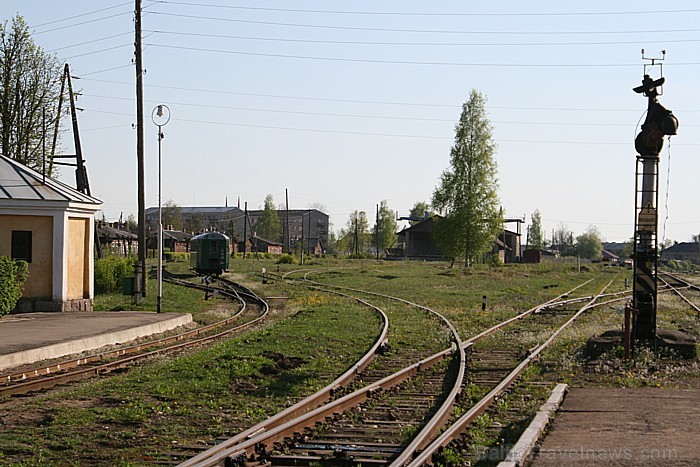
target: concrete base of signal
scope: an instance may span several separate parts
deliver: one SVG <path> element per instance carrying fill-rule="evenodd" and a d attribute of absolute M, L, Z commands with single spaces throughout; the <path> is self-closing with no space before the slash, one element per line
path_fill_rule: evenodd
<path fill-rule="evenodd" d="M 657 329 L 655 340 L 651 342 L 647 341 L 639 341 L 635 342 L 636 348 L 648 348 L 655 352 L 662 352 L 671 356 L 676 356 L 686 359 L 695 359 L 697 356 L 697 351 L 696 338 L 680 331 L 661 329 Z M 594 358 L 606 352 L 619 347 L 624 347 L 624 332 L 621 330 L 609 330 L 598 336 L 594 336 L 587 341 L 586 349 L 589 355 Z"/>

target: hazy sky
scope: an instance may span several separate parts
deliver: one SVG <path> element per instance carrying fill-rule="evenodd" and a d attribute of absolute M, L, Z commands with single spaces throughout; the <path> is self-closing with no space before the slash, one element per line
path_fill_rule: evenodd
<path fill-rule="evenodd" d="M 449 153 L 462 104 L 473 87 L 486 95 L 496 142 L 501 201 L 508 217 L 528 217 L 539 208 L 547 235 L 562 222 L 578 235 L 593 223 L 608 241 L 622 241 L 633 235 L 635 155 L 633 143 L 647 100 L 631 90 L 641 82 L 644 71 L 641 48 L 652 58 L 667 52 L 663 68 L 666 83 L 660 101 L 680 119 L 679 133 L 661 153 L 659 188 L 660 237 L 684 242 L 700 230 L 700 207 L 698 203 L 700 157 L 700 5 L 695 1 L 502 1 L 498 2 L 416 1 L 153 1 L 144 0 L 143 16 L 147 206 L 157 205 L 157 130 L 149 115 L 160 102 L 170 107 L 173 118 L 164 129 L 163 199 L 185 206 L 235 205 L 238 198 L 252 209 L 261 208 L 267 193 L 280 205 L 288 188 L 290 207 L 301 210 L 317 203 L 324 204 L 336 231 L 346 225 L 350 211 L 365 210 L 371 220 L 382 199 L 404 216 L 417 201 L 429 201 L 442 171 L 449 167 Z M 36 43 L 70 64 L 80 96 L 80 134 L 93 194 L 104 201 L 103 212 L 108 221 L 137 212 L 133 1 L 2 0 L 2 19 L 21 13 L 33 30 Z M 64 135 L 64 152 L 73 152 L 71 134 Z M 73 172 L 64 169 L 61 179 L 74 185 Z M 649 72 L 659 77 L 659 66 Z"/>

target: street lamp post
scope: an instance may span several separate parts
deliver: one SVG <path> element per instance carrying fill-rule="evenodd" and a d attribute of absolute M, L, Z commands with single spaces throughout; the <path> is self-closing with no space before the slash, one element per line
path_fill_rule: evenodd
<path fill-rule="evenodd" d="M 163 246 L 162 206 L 161 197 L 162 199 L 162 145 L 161 143 L 164 136 L 162 132 L 162 127 L 166 125 L 170 119 L 170 109 L 165 105 L 161 104 L 154 108 L 151 115 L 153 123 L 158 127 L 158 238 L 157 281 L 157 311 L 159 314 L 162 310 L 162 268 Z"/>

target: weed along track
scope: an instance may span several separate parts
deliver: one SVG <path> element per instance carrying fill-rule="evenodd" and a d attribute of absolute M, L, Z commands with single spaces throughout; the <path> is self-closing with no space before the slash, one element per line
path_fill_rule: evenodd
<path fill-rule="evenodd" d="M 368 353 L 349 371 L 318 393 L 275 416 L 183 463 L 182 465 L 214 465 L 228 458 L 251 458 L 253 463 L 262 462 L 284 463 L 295 457 L 307 457 L 309 451 L 338 452 L 340 456 L 352 448 L 345 442 L 346 449 L 340 448 L 341 436 L 380 430 L 379 425 L 383 423 L 385 432 L 396 432 L 396 426 L 404 426 L 404 434 L 415 432 L 423 421 L 427 410 L 440 410 L 439 402 L 445 400 L 444 386 L 457 387 L 463 372 L 462 359 L 451 382 L 445 380 L 447 372 L 434 365 L 448 365 L 455 348 L 461 350 L 455 353 L 463 359 L 464 355 L 456 331 L 445 322 L 412 306 L 399 303 L 400 312 L 405 322 L 400 326 L 396 306 L 379 308 L 365 299 L 306 281 L 301 285 L 351 299 L 373 309 L 384 318 L 384 330 Z M 299 433 L 310 433 L 310 429 L 334 419 L 337 423 L 330 429 L 335 431 L 324 442 L 314 446 L 289 445 L 287 441 L 300 440 Z M 380 441 L 374 441 L 373 452 L 394 456 L 397 445 L 401 444 L 401 436 L 384 437 L 386 446 L 380 446 Z M 458 393 L 455 388 L 446 398 L 453 401 Z M 286 452 L 288 448 L 307 452 L 303 454 Z M 450 336 L 457 341 L 450 349 L 444 350 L 450 346 Z M 404 405 L 412 393 L 413 403 Z M 420 335 L 413 334 L 415 329 L 423 329 Z M 367 421 L 368 425 L 360 426 L 360 421 Z M 419 324 L 410 327 L 407 323 Z"/>
<path fill-rule="evenodd" d="M 680 278 L 678 276 L 666 273 L 660 273 L 659 278 L 663 285 L 663 289 L 659 291 L 670 291 L 686 304 L 686 306 L 690 306 L 694 310 L 698 317 L 700 317 L 700 308 L 697 303 L 700 303 L 700 287 Z"/>
<path fill-rule="evenodd" d="M 509 408 L 507 400 L 523 401 L 538 391 L 540 384 L 517 384 L 524 372 L 555 339 L 562 332 L 586 311 L 594 307 L 619 302 L 626 299 L 625 292 L 613 294 L 603 294 L 614 281 L 610 281 L 595 297 L 587 297 L 581 306 L 575 305 L 582 302 L 582 298 L 552 301 L 530 313 L 528 321 L 521 321 L 517 327 L 502 328 L 485 339 L 466 341 L 471 351 L 467 383 L 454 417 L 440 435 L 414 459 L 409 462 L 409 466 L 434 465 L 463 465 L 484 460 L 485 448 L 494 448 L 488 443 L 483 446 L 484 440 L 494 440 L 497 445 L 502 427 L 527 416 L 515 404 Z M 507 412 L 500 422 L 492 423 L 493 413 L 499 411 Z"/>
<path fill-rule="evenodd" d="M 413 461 L 421 456 L 427 463 L 438 450 L 443 456 L 445 445 L 465 433 L 475 418 L 486 411 L 513 383 L 526 368 L 559 332 L 604 295 L 602 291 L 596 295 L 564 300 L 567 296 L 592 281 L 588 281 L 571 290 L 493 326 L 463 342 L 450 321 L 432 309 L 395 296 L 309 281 L 308 272 L 304 282 L 294 281 L 305 286 L 349 297 L 371 306 L 362 296 L 371 296 L 373 301 L 381 301 L 390 323 L 387 345 L 381 347 L 382 353 L 350 383 L 336 388 L 332 399 L 323 405 L 295 406 L 298 416 L 292 418 L 276 416 L 186 461 L 182 465 L 274 465 L 422 465 Z M 560 310 L 554 307 L 583 302 L 578 310 Z M 622 300 L 623 292 L 618 292 L 609 300 Z M 439 433 L 452 432 L 448 441 Z M 466 414 L 468 418 L 456 416 Z"/>
<path fill-rule="evenodd" d="M 264 320 L 269 311 L 268 304 L 248 288 L 229 281 L 219 280 L 220 284 L 214 284 L 205 286 L 180 279 L 167 278 L 168 281 L 181 285 L 200 289 L 210 294 L 217 293 L 240 304 L 236 315 L 215 323 L 203 326 L 168 337 L 147 341 L 134 345 L 129 345 L 77 358 L 72 358 L 1 374 L 0 398 L 20 394 L 24 394 L 91 377 L 106 374 L 129 366 L 153 357 L 168 354 L 175 354 L 191 348 L 200 347 L 247 329 Z"/>

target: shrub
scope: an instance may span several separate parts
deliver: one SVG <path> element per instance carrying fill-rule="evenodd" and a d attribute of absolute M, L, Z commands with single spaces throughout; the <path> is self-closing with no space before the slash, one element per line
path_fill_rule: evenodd
<path fill-rule="evenodd" d="M 8 257 L 0 256 L 0 316 L 7 314 L 14 309 L 17 302 L 22 295 L 22 288 L 28 276 L 28 265 L 25 261 L 17 260 Z"/>
<path fill-rule="evenodd" d="M 189 259 L 189 253 L 184 252 L 180 252 L 164 251 L 164 258 L 166 262 L 187 262 Z"/>
<path fill-rule="evenodd" d="M 127 277 L 133 277 L 134 273 L 134 268 L 135 258 L 131 257 L 108 256 L 95 261 L 95 289 L 97 293 L 113 293 L 121 291 L 123 279 Z"/>
<path fill-rule="evenodd" d="M 286 254 L 284 255 L 283 255 L 278 259 L 277 264 L 296 264 L 297 261 L 295 257 L 291 255 L 287 254 Z"/>

